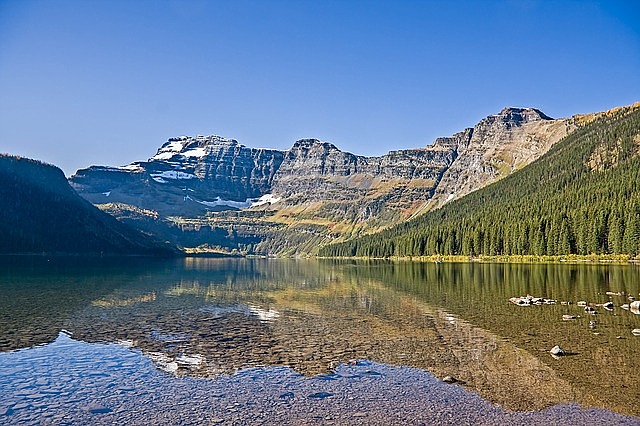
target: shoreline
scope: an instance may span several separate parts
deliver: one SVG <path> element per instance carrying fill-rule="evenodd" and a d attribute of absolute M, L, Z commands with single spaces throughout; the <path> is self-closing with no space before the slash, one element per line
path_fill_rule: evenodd
<path fill-rule="evenodd" d="M 327 257 L 315 256 L 310 258 L 322 259 L 349 260 L 378 261 L 382 260 L 391 261 L 405 261 L 429 263 L 503 263 L 526 264 L 560 264 L 564 263 L 573 264 L 640 264 L 640 259 L 636 257 L 632 258 L 626 255 L 571 255 L 561 256 L 513 255 L 497 255 L 491 256 L 487 255 L 477 256 L 447 255 L 433 255 L 429 256 L 411 256 L 403 257 L 399 256 L 383 257 L 360 257 L 356 256 L 348 257 Z"/>

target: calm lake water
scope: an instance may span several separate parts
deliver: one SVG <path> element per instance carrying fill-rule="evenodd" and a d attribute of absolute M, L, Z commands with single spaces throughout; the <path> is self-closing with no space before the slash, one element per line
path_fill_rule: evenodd
<path fill-rule="evenodd" d="M 190 258 L 178 260 L 10 258 L 0 262 L 0 423 L 109 424 L 113 422 L 171 424 L 410 424 L 425 423 L 522 424 L 543 422 L 563 424 L 640 423 L 640 338 L 631 332 L 640 327 L 638 310 L 620 308 L 632 297 L 640 299 L 640 267 L 635 265 L 547 264 L 440 264 L 412 262 Z M 509 303 L 509 297 L 529 295 L 557 300 L 557 304 L 522 307 Z M 557 344 L 568 354 L 556 359 L 548 351 Z M 586 313 L 579 301 L 592 305 L 598 314 Z M 455 377 L 457 384 L 442 383 L 444 376 Z M 613 301 L 611 310 L 598 306 Z M 577 317 L 563 321 L 563 314 Z"/>

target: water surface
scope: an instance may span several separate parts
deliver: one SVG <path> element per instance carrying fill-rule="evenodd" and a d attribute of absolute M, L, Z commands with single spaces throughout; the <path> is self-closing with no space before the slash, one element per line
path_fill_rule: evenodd
<path fill-rule="evenodd" d="M 188 259 L 165 261 L 112 259 L 89 261 L 38 258 L 3 262 L 1 272 L 0 367 L 4 367 L 0 386 L 13 394 L 0 405 L 1 421 L 80 421 L 84 416 L 107 423 L 129 412 L 126 404 L 148 400 L 153 388 L 169 397 L 153 411 L 174 410 L 177 402 L 211 410 L 207 418 L 231 423 L 245 421 L 253 415 L 275 415 L 286 407 L 291 422 L 385 423 L 376 413 L 396 409 L 406 416 L 394 418 L 397 423 L 419 422 L 430 403 L 433 422 L 441 422 L 445 407 L 457 398 L 478 410 L 479 419 L 464 417 L 457 420 L 478 422 L 485 411 L 504 416 L 500 422 L 522 422 L 516 412 L 538 410 L 558 416 L 591 413 L 571 405 L 558 411 L 554 405 L 578 402 L 585 408 L 599 408 L 637 417 L 640 413 L 639 361 L 640 339 L 630 332 L 640 326 L 640 315 L 619 307 L 640 291 L 640 269 L 632 265 L 570 265 L 452 264 L 254 259 Z M 521 307 L 508 303 L 508 298 L 528 294 L 557 300 L 558 304 Z M 577 301 L 598 305 L 610 300 L 615 303 L 612 311 L 596 305 L 597 315 L 586 314 Z M 555 360 L 547 351 L 558 343 L 569 355 Z M 186 395 L 219 395 L 217 405 Z M 308 403 L 329 411 L 321 416 L 310 415 Z M 459 380 L 459 385 L 447 385 L 437 380 L 449 375 Z M 427 395 L 452 398 L 449 402 L 431 402 Z M 129 377 L 129 385 L 119 387 L 123 377 Z M 104 388 L 115 390 L 104 400 Z M 60 361 L 43 366 L 44 359 Z M 563 322 L 563 315 L 579 316 Z M 262 406 L 257 395 L 267 398 Z M 331 409 L 339 400 L 345 405 Z"/>

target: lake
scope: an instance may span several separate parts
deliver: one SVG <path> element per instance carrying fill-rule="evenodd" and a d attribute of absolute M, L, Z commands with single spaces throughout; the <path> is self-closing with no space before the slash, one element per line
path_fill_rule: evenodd
<path fill-rule="evenodd" d="M 442 263 L 273 259 L 222 259 L 190 258 L 174 260 L 135 259 L 29 258 L 13 257 L 0 260 L 0 423 L 5 424 L 468 424 L 640 424 L 640 337 L 631 332 L 640 328 L 639 311 L 621 307 L 640 295 L 640 269 L 639 265 Z M 555 304 L 517 306 L 508 299 L 528 295 L 556 300 Z M 548 351 L 558 344 L 566 355 L 554 358 Z M 577 302 L 586 302 L 596 313 L 589 313 Z M 611 300 L 613 308 L 601 306 Z"/>

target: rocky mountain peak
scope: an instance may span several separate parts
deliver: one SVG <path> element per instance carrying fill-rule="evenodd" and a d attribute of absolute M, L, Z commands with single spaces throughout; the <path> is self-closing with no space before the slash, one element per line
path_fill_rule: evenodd
<path fill-rule="evenodd" d="M 481 120 L 474 128 L 474 133 L 481 134 L 488 132 L 495 132 L 499 133 L 530 124 L 553 121 L 553 119 L 535 108 L 526 108 L 506 107 L 498 114 L 490 115 Z"/>
<path fill-rule="evenodd" d="M 439 138 L 434 145 L 439 146 L 457 146 L 458 154 L 456 160 L 443 175 L 429 204 L 429 208 L 437 208 L 450 201 L 458 198 L 501 178 L 538 158 L 571 130 L 567 125 L 566 119 L 553 119 L 536 108 L 526 108 L 508 107 L 494 115 L 490 115 L 483 119 L 472 129 L 468 129 L 449 138 Z"/>
<path fill-rule="evenodd" d="M 225 138 L 215 135 L 203 136 L 205 135 L 197 135 L 196 137 L 186 136 L 182 136 L 169 138 L 149 161 L 164 161 L 172 159 L 175 156 L 187 158 L 200 158 L 215 152 L 222 150 L 227 150 L 237 146 L 241 146 L 236 140 Z"/>
<path fill-rule="evenodd" d="M 552 118 L 548 116 L 539 110 L 534 108 L 528 108 L 506 107 L 497 116 L 504 122 L 512 122 L 520 124 L 527 122 L 543 120 L 552 120 Z"/>
<path fill-rule="evenodd" d="M 290 151 L 311 150 L 333 151 L 339 151 L 339 149 L 334 145 L 328 142 L 326 142 L 316 139 L 310 138 L 308 139 L 301 139 L 295 142 L 290 150 Z"/>

